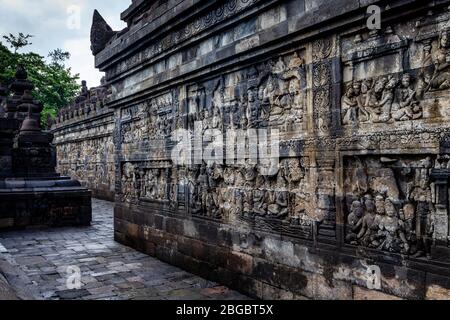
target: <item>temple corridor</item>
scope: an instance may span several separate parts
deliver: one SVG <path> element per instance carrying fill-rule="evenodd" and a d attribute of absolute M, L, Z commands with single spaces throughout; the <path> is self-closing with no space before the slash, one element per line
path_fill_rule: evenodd
<path fill-rule="evenodd" d="M 109 202 L 93 199 L 93 221 L 90 227 L 47 229 L 32 229 L 0 233 L 0 251 L 6 261 L 0 261 L 7 280 L 23 293 L 36 299 L 46 299 L 57 300 L 61 299 L 142 300 L 176 299 L 189 300 L 220 299 L 246 299 L 246 297 L 217 284 L 196 276 L 115 242 L 113 238 L 113 204 Z M 81 270 L 81 287 L 74 289 L 68 289 L 77 285 L 77 270 Z"/>

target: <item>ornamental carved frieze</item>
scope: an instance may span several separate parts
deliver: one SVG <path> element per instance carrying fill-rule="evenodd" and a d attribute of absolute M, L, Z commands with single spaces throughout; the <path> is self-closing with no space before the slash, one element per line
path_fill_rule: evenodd
<path fill-rule="evenodd" d="M 145 50 L 120 63 L 113 69 L 109 69 L 107 72 L 107 79 L 111 78 L 148 60 L 153 58 L 158 55 L 185 41 L 214 26 L 261 1 L 259 0 L 226 0 L 216 8 L 209 11 L 195 19 L 191 22 L 173 31 L 161 39 L 154 42 Z"/>

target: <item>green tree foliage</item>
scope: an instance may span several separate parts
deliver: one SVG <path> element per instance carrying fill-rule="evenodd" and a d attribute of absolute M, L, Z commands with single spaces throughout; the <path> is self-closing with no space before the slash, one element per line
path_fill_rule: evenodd
<path fill-rule="evenodd" d="M 46 128 L 48 119 L 56 117 L 58 110 L 67 105 L 72 101 L 79 91 L 81 87 L 76 82 L 79 78 L 79 74 L 73 75 L 71 69 L 66 67 L 65 63 L 70 57 L 70 53 L 57 49 L 48 54 L 48 59 L 36 53 L 32 52 L 20 53 L 21 49 L 25 48 L 31 44 L 30 40 L 33 36 L 20 33 L 16 36 L 11 34 L 3 37 L 5 44 L 0 41 L 0 81 L 6 84 L 10 84 L 14 77 L 17 66 L 21 64 L 24 65 L 28 73 L 28 78 L 35 86 L 33 96 L 44 104 L 44 108 L 41 115 L 43 128 Z"/>

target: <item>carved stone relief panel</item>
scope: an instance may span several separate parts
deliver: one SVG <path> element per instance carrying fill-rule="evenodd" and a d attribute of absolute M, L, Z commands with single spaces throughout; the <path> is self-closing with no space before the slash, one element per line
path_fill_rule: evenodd
<path fill-rule="evenodd" d="M 137 168 L 135 164 L 128 162 L 122 164 L 121 169 L 121 182 L 120 197 L 122 202 L 127 203 L 131 203 L 135 202 L 138 198 L 138 191 L 139 189 L 137 183 L 139 183 L 139 173 L 137 172 Z"/>
<path fill-rule="evenodd" d="M 174 111 L 175 105 L 172 92 L 158 96 L 140 104 L 121 110 L 122 124 L 121 130 L 122 144 L 128 144 L 151 140 L 165 139 L 171 135 L 173 129 L 174 117 Z"/>
<path fill-rule="evenodd" d="M 107 70 L 107 78 L 109 79 L 134 67 L 160 54 L 215 25 L 232 16 L 248 8 L 260 0 L 227 0 L 219 4 L 219 5 L 190 22 L 174 30 L 162 39 L 157 40 L 150 45 L 142 52 L 140 52 L 132 56 L 128 59 Z"/>
<path fill-rule="evenodd" d="M 312 237 L 313 226 L 317 219 L 314 195 L 310 187 L 309 162 L 308 157 L 288 158 L 282 159 L 276 172 L 269 176 L 261 174 L 261 166 L 247 161 L 245 165 L 214 165 L 210 166 L 205 163 L 187 168 L 184 173 L 179 173 L 186 189 L 186 201 L 189 213 L 193 216 L 219 220 L 237 224 L 245 223 L 259 229 L 271 232 L 276 232 L 295 237 Z"/>
<path fill-rule="evenodd" d="M 123 202 L 130 203 L 135 203 L 139 201 L 162 202 L 166 202 L 173 199 L 171 195 L 172 193 L 172 164 L 168 161 L 148 161 L 144 162 L 124 162 L 122 165 L 121 179 L 122 187 L 122 192 L 121 197 Z"/>
<path fill-rule="evenodd" d="M 448 58 L 450 54 L 450 48 L 448 18 L 448 12 L 436 15 L 432 13 L 425 19 L 420 20 L 414 24 L 410 22 L 394 26 L 390 26 L 378 32 L 364 33 L 343 37 L 341 48 L 344 67 L 344 86 L 341 102 L 341 121 L 344 126 L 360 127 L 367 131 L 374 131 L 386 128 L 394 130 L 398 129 L 409 128 L 410 122 L 431 124 L 449 117 L 448 102 L 448 91 L 450 87 L 450 78 L 448 74 Z M 395 123 L 397 125 L 384 127 L 378 124 Z M 439 20 L 443 29 L 436 29 Z"/>
<path fill-rule="evenodd" d="M 149 133 L 150 137 L 154 137 L 156 139 L 164 139 L 170 136 L 172 133 L 174 121 L 174 110 L 175 106 L 172 92 L 164 94 L 150 100 L 148 105 L 149 109 L 149 115 L 150 119 L 148 123 L 149 129 Z"/>
<path fill-rule="evenodd" d="M 435 200 L 434 185 L 431 175 L 435 162 L 435 157 L 424 155 L 395 155 L 377 156 L 349 156 L 344 159 L 345 229 L 345 239 L 346 243 L 359 246 L 419 257 L 426 256 L 430 257 L 431 244 L 434 236 Z"/>
<path fill-rule="evenodd" d="M 297 51 L 247 68 L 239 71 L 223 75 L 222 78 L 191 86 L 188 90 L 188 100 L 189 128 L 193 128 L 193 122 L 198 121 L 203 122 L 203 129 L 218 129 L 222 130 L 233 129 L 273 128 L 278 129 L 283 133 L 304 131 L 306 112 L 306 69 L 303 56 L 304 51 Z"/>
<path fill-rule="evenodd" d="M 150 162 L 140 163 L 137 178 L 140 182 L 139 197 L 141 200 L 154 201 L 168 201 L 169 199 L 172 184 L 171 177 L 172 167 L 170 162 L 164 161 L 159 161 L 157 162 Z"/>
<path fill-rule="evenodd" d="M 145 140 L 149 140 L 149 112 L 146 103 L 140 103 L 140 104 L 125 108 L 121 110 L 121 119 L 122 123 L 121 128 L 121 144 L 131 144 Z"/>

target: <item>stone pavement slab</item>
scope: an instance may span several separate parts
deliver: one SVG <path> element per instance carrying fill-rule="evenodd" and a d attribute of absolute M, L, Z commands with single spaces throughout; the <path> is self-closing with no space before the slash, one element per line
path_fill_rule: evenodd
<path fill-rule="evenodd" d="M 10 287 L 22 288 L 18 299 L 87 300 L 171 300 L 248 299 L 247 297 L 220 285 L 206 280 L 115 242 L 113 238 L 113 203 L 93 199 L 93 221 L 91 227 L 83 227 L 51 229 L 33 229 L 0 233 L 0 263 L 0 272 L 5 269 L 7 274 L 3 283 L 0 277 L 0 299 L 17 298 L 17 294 Z M 10 285 L 6 285 L 6 278 Z"/>
<path fill-rule="evenodd" d="M 19 299 L 16 293 L 7 281 L 6 278 L 1 275 L 0 276 L 0 300 L 19 300 Z"/>

